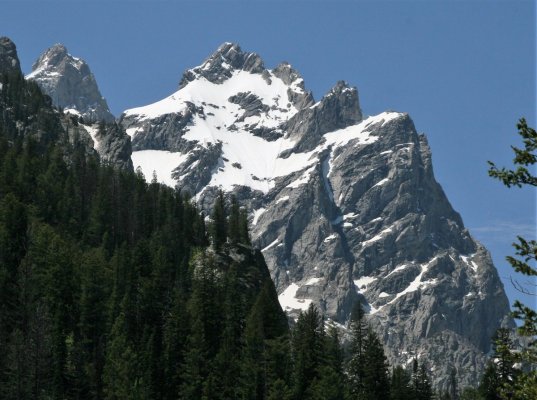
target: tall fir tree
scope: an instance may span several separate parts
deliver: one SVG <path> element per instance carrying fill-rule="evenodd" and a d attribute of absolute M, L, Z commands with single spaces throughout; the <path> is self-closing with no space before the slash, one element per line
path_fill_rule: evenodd
<path fill-rule="evenodd" d="M 222 191 L 219 191 L 216 198 L 211 216 L 211 233 L 212 243 L 215 249 L 215 250 L 219 251 L 226 242 L 227 238 L 227 230 L 226 211 L 224 195 Z"/>
<path fill-rule="evenodd" d="M 365 347 L 368 328 L 367 324 L 365 320 L 365 315 L 362 307 L 360 303 L 356 303 L 351 313 L 350 328 L 351 341 L 350 344 L 350 353 L 347 365 L 347 374 L 349 382 L 350 399 L 362 399 L 365 395 L 365 385 L 364 381 L 365 375 Z"/>

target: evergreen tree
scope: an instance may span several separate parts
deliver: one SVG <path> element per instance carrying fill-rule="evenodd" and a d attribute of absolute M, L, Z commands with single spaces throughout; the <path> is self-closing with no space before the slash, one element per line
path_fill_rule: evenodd
<path fill-rule="evenodd" d="M 186 304 L 185 295 L 178 286 L 174 289 L 173 301 L 170 311 L 164 321 L 164 363 L 165 385 L 164 399 L 169 400 L 176 399 L 181 385 L 181 368 L 185 361 L 185 354 L 187 350 L 187 338 L 189 331 L 189 319 L 186 310 Z"/>
<path fill-rule="evenodd" d="M 248 219 L 248 213 L 246 208 L 241 208 L 239 214 L 239 242 L 246 245 L 251 245 L 250 234 L 249 236 Z"/>
<path fill-rule="evenodd" d="M 365 394 L 367 399 L 386 400 L 390 398 L 390 391 L 388 370 L 389 366 L 385 355 L 383 347 L 374 331 L 369 327 L 364 344 L 364 351 L 363 356 L 364 360 L 363 377 L 363 383 Z"/>
<path fill-rule="evenodd" d="M 211 233 L 212 243 L 214 247 L 218 252 L 226 242 L 227 238 L 227 228 L 226 217 L 225 202 L 223 192 L 219 191 L 214 204 L 213 209 L 211 216 Z"/>
<path fill-rule="evenodd" d="M 390 398 L 393 400 L 413 400 L 413 392 L 411 384 L 411 374 L 399 365 L 393 368 L 392 373 L 390 384 Z"/>
<path fill-rule="evenodd" d="M 237 199 L 234 194 L 231 199 L 231 203 L 228 221 L 228 235 L 230 243 L 235 244 L 241 242 L 240 231 L 240 208 Z"/>
<path fill-rule="evenodd" d="M 495 164 L 489 161 L 489 175 L 499 180 L 508 187 L 515 186 L 520 188 L 524 186 L 537 187 L 537 178 L 531 168 L 537 163 L 537 134 L 536 130 L 528 126 L 525 119 L 521 118 L 517 125 L 518 133 L 522 140 L 524 147 L 520 148 L 512 146 L 515 156 L 513 160 L 516 169 L 512 170 L 504 168 L 498 169 Z M 522 336 L 528 337 L 527 345 L 519 355 L 519 360 L 530 365 L 537 363 L 537 309 L 529 307 L 516 300 L 513 306 L 515 310 L 513 316 L 522 322 L 517 332 Z M 537 258 L 537 240 L 530 240 L 517 236 L 517 243 L 513 243 L 516 257 L 509 256 L 505 258 L 516 272 L 529 276 L 537 276 L 537 270 L 535 262 Z M 511 394 L 513 398 L 537 397 L 537 371 L 534 367 L 518 376 Z M 515 288 L 527 294 L 531 293 L 518 281 L 514 281 Z"/>
<path fill-rule="evenodd" d="M 139 365 L 139 357 L 128 338 L 128 334 L 125 323 L 125 317 L 122 312 L 116 319 L 110 335 L 110 341 L 107 352 L 103 375 L 104 388 L 105 398 L 112 400 L 125 400 L 137 398 L 143 398 L 142 394 L 146 388 L 143 387 L 143 380 L 140 375 L 141 369 Z"/>
<path fill-rule="evenodd" d="M 412 383 L 414 398 L 417 400 L 431 400 L 433 397 L 433 392 L 429 377 L 425 365 L 423 364 L 420 365 L 417 358 L 414 358 L 413 362 Z"/>
<path fill-rule="evenodd" d="M 356 303 L 351 313 L 350 330 L 351 337 L 350 350 L 350 354 L 347 368 L 349 383 L 350 395 L 352 399 L 362 399 L 365 395 L 365 385 L 364 381 L 365 373 L 365 351 L 366 337 L 368 330 L 367 324 L 364 317 L 364 312 L 360 303 Z"/>
<path fill-rule="evenodd" d="M 479 390 L 482 396 L 486 400 L 501 399 L 506 397 L 513 398 L 514 386 L 520 371 L 514 368 L 516 361 L 516 357 L 513 351 L 513 342 L 510 336 L 509 330 L 505 328 L 500 328 L 496 333 L 493 342 L 493 354 L 488 364 L 480 384 Z"/>
<path fill-rule="evenodd" d="M 324 341 L 324 330 L 322 317 L 315 306 L 311 304 L 306 312 L 301 312 L 292 333 L 293 366 L 293 395 L 295 399 L 306 399 L 313 398 L 312 384 L 320 377 L 320 368 L 322 365 L 322 352 Z"/>
<path fill-rule="evenodd" d="M 88 398 L 102 399 L 102 373 L 104 365 L 105 349 L 105 336 L 107 332 L 106 315 L 106 305 L 105 300 L 108 296 L 107 289 L 104 284 L 106 280 L 106 263 L 102 249 L 97 249 L 85 255 L 82 265 L 81 294 L 80 303 L 80 317 L 79 324 L 81 361 L 84 365 L 83 370 L 88 382 Z"/>
<path fill-rule="evenodd" d="M 497 400 L 501 399 L 499 393 L 501 384 L 499 380 L 499 375 L 496 366 L 493 362 L 489 362 L 487 365 L 481 380 L 478 390 L 480 397 L 484 400 Z"/>

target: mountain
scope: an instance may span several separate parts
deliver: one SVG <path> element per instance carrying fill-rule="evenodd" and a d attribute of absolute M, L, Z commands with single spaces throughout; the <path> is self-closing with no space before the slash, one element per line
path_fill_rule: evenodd
<path fill-rule="evenodd" d="M 409 364 L 415 356 L 429 363 L 438 387 L 447 387 L 451 370 L 456 367 L 460 384 L 475 383 L 483 369 L 493 333 L 502 325 L 512 326 L 507 298 L 488 251 L 471 236 L 435 178 L 426 137 L 417 133 L 409 114 L 389 111 L 373 116 L 362 115 L 357 89 L 340 80 L 318 103 L 306 88 L 302 76 L 286 62 L 268 70 L 258 54 L 243 51 L 237 44 L 225 43 L 200 65 L 185 72 L 176 92 L 156 103 L 124 111 L 119 120 L 132 140 L 132 163 L 150 177 L 155 172 L 159 181 L 189 192 L 205 211 L 210 209 L 219 190 L 234 196 L 251 211 L 252 240 L 261 249 L 277 288 L 281 305 L 294 318 L 313 301 L 334 324 L 347 324 L 352 305 L 359 300 L 368 311 L 369 322 L 379 331 L 391 363 Z"/>
<path fill-rule="evenodd" d="M 45 95 L 49 96 L 53 105 L 62 108 L 65 114 L 62 119 L 64 128 L 69 136 L 72 143 L 76 136 L 86 144 L 88 152 L 96 151 L 102 160 L 118 167 L 132 169 L 130 139 L 116 122 L 114 117 L 110 112 L 105 100 L 101 95 L 94 77 L 88 66 L 84 61 L 69 54 L 64 45 L 58 44 L 53 46 L 43 53 L 33 65 L 33 71 L 26 76 L 27 80 L 35 82 Z M 18 60 L 15 53 L 14 59 Z M 4 54 L 10 54 L 7 50 Z"/>
<path fill-rule="evenodd" d="M 94 77 L 85 61 L 69 54 L 65 46 L 61 44 L 56 44 L 43 53 L 32 66 L 32 72 L 25 78 L 33 80 L 39 85 L 43 92 L 51 97 L 54 105 L 63 108 L 69 113 L 82 116 L 86 122 L 98 122 L 102 120 L 112 123 L 115 119 L 111 113 L 105 100 L 102 96 Z"/>

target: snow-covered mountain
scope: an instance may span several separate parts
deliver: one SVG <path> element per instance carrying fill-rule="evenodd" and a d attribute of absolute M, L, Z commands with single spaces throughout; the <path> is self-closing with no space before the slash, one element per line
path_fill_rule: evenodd
<path fill-rule="evenodd" d="M 102 120 L 112 123 L 115 119 L 109 109 L 105 99 L 101 95 L 94 77 L 85 61 L 69 54 L 65 46 L 61 44 L 56 44 L 43 53 L 32 66 L 32 72 L 25 77 L 34 81 L 39 85 L 43 92 L 51 97 L 54 105 L 64 108 L 66 112 L 82 116 L 86 122 L 98 122 Z"/>
<path fill-rule="evenodd" d="M 33 71 L 27 75 L 26 79 L 35 81 L 44 93 L 50 97 L 53 105 L 62 108 L 66 116 L 64 119 L 64 127 L 72 141 L 76 138 L 85 142 L 89 151 L 95 150 L 104 162 L 110 163 L 121 168 L 132 168 L 130 139 L 115 121 L 114 117 L 109 110 L 106 100 L 102 97 L 95 79 L 88 66 L 82 59 L 72 56 L 62 44 L 56 44 L 44 52 L 33 65 Z M 65 118 L 69 118 L 77 122 L 75 126 Z"/>
<path fill-rule="evenodd" d="M 360 300 L 367 309 L 371 323 L 379 329 L 391 362 L 406 363 L 415 356 L 425 359 L 433 366 L 437 385 L 445 385 L 451 369 L 457 368 L 461 383 L 475 382 L 483 366 L 492 334 L 503 324 L 511 324 L 507 299 L 489 254 L 466 230 L 459 214 L 454 211 L 433 174 L 430 150 L 424 135 L 418 135 L 410 118 L 406 113 L 386 112 L 373 116 L 362 116 L 356 89 L 340 81 L 320 101 L 315 102 L 299 73 L 286 63 L 267 70 L 258 54 L 243 52 L 237 44 L 225 43 L 200 66 L 186 71 L 176 92 L 157 103 L 125 111 L 119 120 L 132 139 L 134 167 L 140 167 L 148 178 L 155 172 L 159 180 L 190 192 L 205 209 L 209 210 L 219 189 L 236 196 L 250 210 L 253 240 L 262 250 L 279 292 L 281 305 L 293 316 L 313 302 L 335 323 L 346 324 L 353 303 Z"/>

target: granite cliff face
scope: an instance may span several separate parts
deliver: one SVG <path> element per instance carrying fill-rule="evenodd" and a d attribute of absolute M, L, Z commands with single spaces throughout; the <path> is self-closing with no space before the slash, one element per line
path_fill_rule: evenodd
<path fill-rule="evenodd" d="M 43 92 L 50 97 L 53 105 L 62 108 L 67 118 L 76 121 L 76 125 L 69 128 L 70 121 L 64 122 L 64 127 L 68 130 L 70 137 L 82 137 L 89 147 L 97 151 L 103 161 L 110 163 L 121 168 L 132 168 L 130 139 L 125 132 L 116 122 L 99 90 L 95 79 L 88 66 L 82 59 L 72 56 L 62 44 L 56 44 L 44 52 L 33 65 L 32 72 L 26 76 L 26 79 L 36 82 Z"/>
<path fill-rule="evenodd" d="M 32 80 L 38 84 L 44 93 L 50 96 L 54 105 L 64 108 L 66 112 L 82 116 L 86 122 L 98 122 L 102 120 L 112 122 L 116 119 L 110 112 L 106 100 L 102 97 L 94 77 L 88 66 L 82 59 L 72 56 L 62 44 L 56 44 L 43 53 L 32 66 L 32 72 L 25 77 Z"/>
<path fill-rule="evenodd" d="M 362 114 L 356 89 L 340 81 L 317 104 L 298 73 L 287 62 L 268 70 L 258 55 L 242 51 L 238 45 L 225 43 L 200 66 L 186 71 L 176 92 L 155 104 L 125 111 L 120 120 L 133 142 L 133 161 L 148 177 L 155 171 L 160 181 L 188 190 L 205 209 L 209 210 L 219 189 L 236 196 L 250 210 L 253 241 L 261 248 L 279 292 L 281 304 L 292 317 L 313 302 L 334 322 L 345 326 L 354 302 L 361 302 L 385 344 L 390 362 L 406 364 L 416 356 L 434 366 L 433 374 L 438 387 L 445 387 L 452 367 L 457 368 L 461 384 L 474 383 L 482 370 L 492 334 L 503 324 L 511 325 L 508 302 L 489 254 L 466 230 L 459 214 L 454 211 L 433 174 L 430 151 L 425 136 L 417 133 L 410 117 L 405 113 L 387 112 L 367 117 Z"/>

